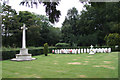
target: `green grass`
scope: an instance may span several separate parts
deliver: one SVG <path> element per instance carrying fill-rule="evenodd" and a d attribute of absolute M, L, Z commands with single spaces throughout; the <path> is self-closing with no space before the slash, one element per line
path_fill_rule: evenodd
<path fill-rule="evenodd" d="M 31 61 L 17 62 L 8 60 L 2 61 L 2 68 L 3 72 L 2 77 L 5 78 L 117 78 L 118 76 L 118 54 L 117 52 L 114 52 L 110 53 L 98 53 L 94 55 L 90 55 L 86 53 L 80 54 L 49 54 L 49 56 L 39 55 L 41 56 L 33 56 L 38 59 Z M 68 64 L 71 63 L 76 63 L 76 62 L 80 64 Z"/>
<path fill-rule="evenodd" d="M 0 60 L 0 79 L 2 79 L 2 62 Z"/>

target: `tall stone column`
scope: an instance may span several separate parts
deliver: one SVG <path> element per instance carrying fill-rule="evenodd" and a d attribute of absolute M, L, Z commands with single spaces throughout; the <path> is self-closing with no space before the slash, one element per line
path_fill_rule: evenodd
<path fill-rule="evenodd" d="M 22 48 L 26 48 L 26 39 L 25 30 L 28 28 L 25 27 L 25 23 L 22 28 L 21 26 L 21 29 L 23 29 L 23 33 L 22 44 Z"/>

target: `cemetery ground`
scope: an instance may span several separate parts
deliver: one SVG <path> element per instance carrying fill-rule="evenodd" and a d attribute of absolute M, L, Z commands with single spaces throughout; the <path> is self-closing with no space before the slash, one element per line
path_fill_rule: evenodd
<path fill-rule="evenodd" d="M 19 62 L 7 60 L 2 61 L 2 77 L 5 78 L 118 78 L 118 52 L 113 52 L 111 53 L 97 53 L 94 55 L 90 55 L 86 53 L 78 54 L 48 54 L 48 56 L 41 55 L 37 56 L 33 56 L 33 57 L 38 59 L 31 61 L 27 61 Z"/>

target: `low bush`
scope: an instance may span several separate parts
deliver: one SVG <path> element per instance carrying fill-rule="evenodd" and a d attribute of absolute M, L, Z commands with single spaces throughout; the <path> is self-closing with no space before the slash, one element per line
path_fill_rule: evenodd
<path fill-rule="evenodd" d="M 59 47 L 69 47 L 71 45 L 67 43 L 58 43 L 54 46 Z"/>
<path fill-rule="evenodd" d="M 18 50 L 16 51 L 2 51 L 2 59 L 0 60 L 6 60 L 11 59 L 16 57 L 16 54 L 19 54 L 20 51 Z M 36 49 L 34 50 L 29 50 L 28 53 L 31 54 L 32 54 L 32 56 L 42 55 L 43 53 L 43 49 Z"/>
<path fill-rule="evenodd" d="M 48 43 L 45 43 L 44 46 L 44 53 L 46 57 L 48 53 Z"/>
<path fill-rule="evenodd" d="M 107 45 L 112 46 L 119 45 L 120 47 L 120 34 L 116 33 L 110 33 L 110 34 L 105 36 L 104 40 L 105 40 Z"/>
<path fill-rule="evenodd" d="M 19 51 L 2 51 L 2 60 L 5 60 L 15 58 L 15 55 L 19 53 Z"/>

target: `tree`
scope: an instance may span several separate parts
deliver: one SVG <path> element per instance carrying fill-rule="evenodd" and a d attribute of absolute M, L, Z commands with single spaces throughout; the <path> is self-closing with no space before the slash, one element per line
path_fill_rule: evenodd
<path fill-rule="evenodd" d="M 102 45 L 105 44 L 105 41 L 103 40 L 105 36 L 112 32 L 112 33 L 115 32 L 120 32 L 116 29 L 119 29 L 119 17 L 118 19 L 119 15 L 119 6 L 118 6 L 120 3 L 95 3 L 91 3 L 91 5 L 87 5 L 83 6 L 87 9 L 85 10 L 83 10 L 81 16 L 80 15 L 81 19 L 79 21 L 79 26 L 80 24 L 79 31 L 80 29 L 79 34 L 85 35 L 94 34 L 92 33 L 97 33 L 96 37 L 97 35 L 98 37 L 98 44 Z M 100 4 L 98 5 L 96 5 L 96 4 Z M 94 6 L 93 4 L 94 4 L 95 4 Z"/>
<path fill-rule="evenodd" d="M 19 21 L 19 23 L 24 24 L 22 23 L 26 24 L 27 27 L 30 27 L 31 25 L 35 25 L 35 15 L 33 13 L 26 11 L 19 11 L 19 15 L 17 15 L 17 17 Z"/>
<path fill-rule="evenodd" d="M 90 46 L 92 43 L 92 45 L 96 45 L 98 43 L 98 39 L 96 38 L 98 38 L 97 33 L 93 33 L 95 34 L 84 35 L 86 36 L 80 35 L 78 37 L 78 41 L 77 42 L 78 46 Z"/>
<path fill-rule="evenodd" d="M 49 26 L 49 30 L 48 37 L 49 38 L 48 41 L 49 39 L 48 44 L 54 46 L 55 46 L 55 44 L 59 42 L 61 38 L 61 32 L 60 28 L 50 27 Z"/>
<path fill-rule="evenodd" d="M 69 17 L 68 14 L 64 22 L 63 23 L 62 29 L 63 39 L 65 42 L 76 43 L 79 45 L 89 45 L 87 44 L 91 45 L 92 44 L 105 45 L 104 37 L 110 33 L 119 33 L 119 27 L 120 29 L 119 23 L 120 25 L 120 20 L 119 15 L 120 11 L 119 7 L 120 9 L 120 3 L 90 3 L 91 5 L 86 4 L 85 6 L 84 4 L 84 10 L 81 11 L 81 14 L 77 14 L 76 18 L 75 18 L 70 15 L 76 15 L 72 13 L 72 12 L 76 10 L 74 9 L 71 13 L 69 9 Z M 74 36 L 73 38 L 70 36 Z M 98 5 L 95 4 L 100 4 Z M 90 43 L 87 43 L 88 42 Z M 95 43 L 92 43 L 93 42 Z"/>
<path fill-rule="evenodd" d="M 41 38 L 42 40 L 42 37 L 40 31 L 41 33 L 41 28 L 42 27 L 33 25 L 29 27 L 27 31 L 27 46 L 36 46 L 34 47 L 42 46 L 41 42 L 42 43 Z"/>
<path fill-rule="evenodd" d="M 120 47 L 120 35 L 117 33 L 110 33 L 110 34 L 105 36 L 104 40 L 105 40 L 107 45 L 112 46 L 119 45 Z"/>
<path fill-rule="evenodd" d="M 16 16 L 17 12 L 16 14 L 16 11 L 13 9 L 10 8 L 12 7 L 4 4 L 2 7 L 3 8 L 2 15 L 2 25 L 3 23 L 2 28 L 2 32 L 4 36 L 9 36 L 10 34 L 10 29 L 13 28 L 12 24 L 13 26 L 12 22 L 14 21 L 14 18 L 12 17 Z M 16 29 L 16 28 L 15 27 L 15 29 Z"/>
<path fill-rule="evenodd" d="M 33 8 L 33 5 L 36 5 L 36 9 L 38 5 L 39 4 L 43 3 L 45 7 L 45 11 L 47 16 L 49 17 L 49 21 L 52 23 L 58 22 L 59 20 L 59 18 L 61 14 L 60 10 L 57 10 L 56 6 L 60 5 L 59 4 L 59 0 L 58 1 L 58 2 L 53 1 L 49 2 L 44 2 L 41 0 L 29 0 L 31 1 L 27 0 L 22 0 L 24 1 L 21 1 L 19 5 L 23 5 L 24 6 Z M 2 0 L 4 4 L 8 3 L 6 2 L 3 0 Z"/>
<path fill-rule="evenodd" d="M 62 36 L 64 41 L 68 43 L 72 43 L 70 44 L 74 46 L 75 44 L 76 46 L 76 38 L 78 31 L 77 26 L 78 28 L 77 24 L 77 20 L 79 20 L 79 19 L 78 15 L 79 17 L 77 9 L 74 7 L 73 8 L 68 10 L 67 15 L 65 19 L 65 20 L 62 25 L 62 30 L 61 28 L 62 32 Z"/>
<path fill-rule="evenodd" d="M 19 21 L 18 20 L 20 19 L 17 19 L 17 14 L 15 10 L 10 8 L 12 7 L 7 5 L 3 4 L 5 5 L 2 5 L 2 27 L 1 25 L 2 33 L 2 39 L 3 37 L 2 41 L 4 46 L 9 46 L 7 45 L 12 46 L 13 46 L 15 45 L 11 43 L 16 42 L 15 40 L 17 40 L 11 37 L 15 35 L 14 34 L 18 31 L 19 31 Z"/>
<path fill-rule="evenodd" d="M 21 28 L 23 25 L 24 22 L 28 28 L 26 36 L 27 42 L 27 46 L 34 46 L 38 47 L 39 46 L 43 46 L 45 42 L 46 44 L 48 41 L 48 44 L 53 45 L 54 45 L 59 41 L 60 37 L 60 29 L 56 28 L 55 28 L 52 26 L 50 20 L 49 22 L 49 18 L 43 15 L 40 15 L 26 11 L 20 11 L 19 14 L 15 14 L 12 12 L 10 13 L 11 17 L 9 18 L 7 14 L 8 14 L 6 10 L 9 10 L 17 12 L 15 10 L 11 9 L 11 7 L 7 5 L 4 5 L 3 8 L 3 13 L 7 13 L 4 15 L 3 16 L 3 23 L 1 23 L 5 26 L 2 27 L 3 39 L 2 38 L 3 42 L 3 46 L 9 47 L 7 46 L 14 47 L 21 47 L 21 41 L 19 40 L 22 40 L 22 32 Z M 12 34 L 10 35 L 8 35 L 8 34 L 9 31 L 9 34 Z"/>

